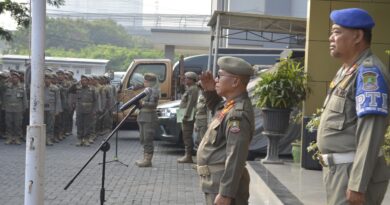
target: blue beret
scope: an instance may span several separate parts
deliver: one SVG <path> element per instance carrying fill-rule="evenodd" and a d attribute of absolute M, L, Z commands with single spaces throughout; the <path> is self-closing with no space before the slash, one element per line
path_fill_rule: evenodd
<path fill-rule="evenodd" d="M 331 19 L 334 23 L 347 28 L 364 29 L 372 29 L 375 25 L 375 23 L 371 16 L 368 13 L 368 12 L 362 9 L 358 8 L 349 8 L 347 9 L 335 10 L 331 12 L 330 17 Z"/>

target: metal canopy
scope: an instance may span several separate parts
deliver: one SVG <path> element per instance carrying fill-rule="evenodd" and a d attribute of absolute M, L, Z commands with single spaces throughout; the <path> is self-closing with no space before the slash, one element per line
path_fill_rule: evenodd
<path fill-rule="evenodd" d="M 220 21 L 220 27 L 223 29 L 233 29 L 249 31 L 266 32 L 282 34 L 299 35 L 306 35 L 306 19 L 302 18 L 273 16 L 257 14 L 234 12 L 215 11 L 213 15 L 208 24 L 213 30 L 214 30 L 217 25 L 217 19 L 219 15 Z"/>
<path fill-rule="evenodd" d="M 209 54 L 208 69 L 212 69 L 214 76 L 216 75 L 216 66 L 218 55 L 219 46 L 221 45 L 220 39 L 223 38 L 238 39 L 242 40 L 257 41 L 280 43 L 286 43 L 285 39 L 294 39 L 298 42 L 304 42 L 306 34 L 306 19 L 302 18 L 273 16 L 257 14 L 236 12 L 214 11 L 213 15 L 208 24 L 211 29 L 211 37 Z M 244 38 L 236 38 L 234 34 L 246 33 Z M 226 29 L 237 30 L 239 31 L 223 32 Z M 211 56 L 216 56 L 213 60 L 213 66 L 211 63 Z"/>

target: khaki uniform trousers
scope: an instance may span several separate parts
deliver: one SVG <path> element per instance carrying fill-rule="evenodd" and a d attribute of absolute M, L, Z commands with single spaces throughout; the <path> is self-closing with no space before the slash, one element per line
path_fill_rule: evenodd
<path fill-rule="evenodd" d="M 327 196 L 327 205 L 349 205 L 346 197 L 346 193 L 348 186 L 349 176 L 352 166 L 352 162 L 347 164 L 339 164 L 323 168 L 323 179 L 325 183 L 326 190 Z M 388 180 L 380 182 L 372 182 L 372 181 L 368 184 L 367 191 L 365 194 L 365 205 L 380 205 L 386 193 L 388 185 Z"/>
<path fill-rule="evenodd" d="M 192 137 L 194 126 L 194 121 L 183 121 L 182 124 L 182 130 L 183 144 L 184 142 L 186 152 L 192 152 L 193 148 L 193 141 Z"/>
<path fill-rule="evenodd" d="M 153 142 L 155 135 L 157 127 L 157 123 L 155 122 L 138 122 L 140 135 L 140 142 L 143 146 L 144 150 L 144 153 L 153 154 L 154 150 L 154 146 Z"/>
<path fill-rule="evenodd" d="M 240 181 L 239 186 L 240 187 L 234 199 L 232 199 L 231 204 L 232 205 L 248 205 L 249 197 L 249 189 L 250 177 L 248 172 L 245 168 L 245 171 L 244 171 Z M 206 205 L 214 205 L 214 202 L 216 197 L 218 193 L 205 193 L 205 195 Z"/>

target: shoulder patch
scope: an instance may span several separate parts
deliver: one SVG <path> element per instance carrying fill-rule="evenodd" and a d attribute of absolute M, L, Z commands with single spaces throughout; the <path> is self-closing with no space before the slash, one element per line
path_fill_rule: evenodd
<path fill-rule="evenodd" d="M 358 117 L 370 114 L 379 115 L 388 115 L 388 86 L 382 73 L 379 68 L 372 64 L 372 59 L 370 58 L 365 60 L 363 64 L 359 67 L 356 82 L 356 97 L 355 95 L 356 103 L 356 110 Z"/>
<path fill-rule="evenodd" d="M 237 120 L 236 120 L 229 121 L 229 125 L 228 123 L 229 128 L 229 132 L 233 133 L 235 134 L 240 132 L 240 125 L 239 127 L 240 122 Z"/>

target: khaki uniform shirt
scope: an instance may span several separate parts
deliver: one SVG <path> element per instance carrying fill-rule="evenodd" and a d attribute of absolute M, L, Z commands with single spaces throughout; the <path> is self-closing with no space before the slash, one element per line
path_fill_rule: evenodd
<path fill-rule="evenodd" d="M 207 107 L 215 113 L 213 118 L 199 146 L 197 153 L 197 162 L 198 166 L 218 166 L 222 165 L 225 169 L 215 172 L 211 172 L 210 176 L 204 177 L 201 176 L 201 183 L 202 191 L 206 193 L 218 193 L 224 196 L 234 197 L 239 189 L 239 183 L 245 168 L 249 145 L 254 132 L 254 114 L 252 105 L 247 92 L 234 99 L 233 107 L 226 113 L 222 119 L 220 116 L 225 104 L 219 96 L 214 92 L 204 92 L 206 100 Z"/>
<path fill-rule="evenodd" d="M 5 89 L 3 95 L 3 109 L 7 112 L 23 112 L 28 108 L 28 104 L 27 97 L 23 84 L 20 83 L 16 85 L 10 83 L 6 84 Z"/>
<path fill-rule="evenodd" d="M 196 105 L 195 118 L 195 122 L 199 128 L 200 125 L 201 126 L 207 126 L 207 113 L 206 100 L 202 93 L 199 93 L 198 100 Z"/>
<path fill-rule="evenodd" d="M 360 57 L 355 64 L 355 69 L 340 69 L 331 84 L 329 92 L 324 104 L 324 110 L 321 117 L 317 135 L 317 141 L 319 149 L 322 154 L 352 152 L 356 152 L 352 168 L 350 172 L 348 189 L 364 193 L 370 180 L 379 181 L 388 179 L 390 173 L 388 168 L 380 167 L 376 167 L 378 161 L 378 155 L 381 147 L 384 141 L 384 136 L 388 122 L 388 116 L 368 114 L 361 117 L 357 117 L 356 102 L 356 83 L 358 70 L 365 66 L 376 67 L 380 70 L 389 88 L 390 77 L 386 67 L 380 61 L 368 48 Z"/>
<path fill-rule="evenodd" d="M 61 99 L 60 90 L 57 86 L 50 84 L 49 86 L 45 86 L 44 89 L 44 110 L 47 111 L 54 113 L 52 114 L 57 114 L 63 111 L 62 108 L 62 103 Z"/>
<path fill-rule="evenodd" d="M 95 113 L 98 111 L 99 103 L 99 97 L 97 93 L 95 88 L 87 86 L 85 87 L 81 87 L 81 86 L 76 88 L 76 112 L 79 113 Z"/>
<path fill-rule="evenodd" d="M 153 86 L 151 90 L 151 93 L 149 94 L 144 98 L 143 99 L 142 103 L 142 107 L 139 112 L 137 117 L 137 121 L 140 122 L 156 122 L 158 118 L 157 117 L 156 108 L 158 104 L 158 101 L 160 97 L 160 90 L 158 86 Z"/>

